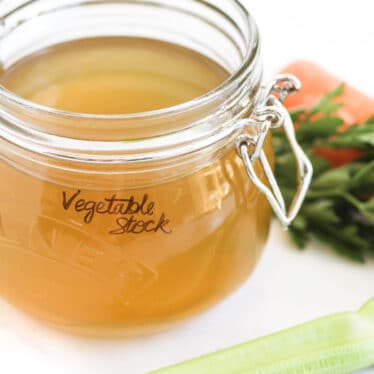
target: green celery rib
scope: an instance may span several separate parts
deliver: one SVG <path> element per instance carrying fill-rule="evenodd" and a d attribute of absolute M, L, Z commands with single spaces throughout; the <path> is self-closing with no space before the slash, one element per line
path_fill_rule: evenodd
<path fill-rule="evenodd" d="M 279 333 L 262 338 L 179 364 L 172 367 L 155 371 L 150 374 L 262 374 L 338 374 L 351 373 L 358 370 L 374 366 L 374 298 L 357 313 L 343 313 L 327 317 L 301 325 Z"/>

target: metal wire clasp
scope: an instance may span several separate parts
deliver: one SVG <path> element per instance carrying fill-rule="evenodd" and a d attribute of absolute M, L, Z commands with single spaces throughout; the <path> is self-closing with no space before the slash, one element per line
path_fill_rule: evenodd
<path fill-rule="evenodd" d="M 290 225 L 297 215 L 301 207 L 312 179 L 313 171 L 312 164 L 298 143 L 296 137 L 292 120 L 287 110 L 282 104 L 289 94 L 297 92 L 300 88 L 300 83 L 298 79 L 291 75 L 279 75 L 267 86 L 264 92 L 263 104 L 257 107 L 252 115 L 243 125 L 253 127 L 257 130 L 252 134 L 243 134 L 238 137 L 236 143 L 237 150 L 245 165 L 249 177 L 254 184 L 267 198 L 275 213 L 284 227 L 286 228 Z M 274 175 L 272 169 L 263 149 L 263 146 L 267 135 L 270 129 L 282 127 L 295 158 L 297 166 L 297 187 L 294 198 L 289 208 L 286 207 L 284 199 Z M 254 164 L 256 160 L 260 161 L 262 167 L 268 182 L 269 187 L 262 182 L 255 171 Z"/>

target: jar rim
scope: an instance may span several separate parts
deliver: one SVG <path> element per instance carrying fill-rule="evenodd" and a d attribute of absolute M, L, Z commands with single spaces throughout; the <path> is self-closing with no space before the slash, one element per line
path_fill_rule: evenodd
<path fill-rule="evenodd" d="M 241 12 L 248 26 L 248 41 L 246 45 L 247 50 L 242 62 L 228 78 L 218 86 L 203 95 L 185 102 L 175 105 L 154 110 L 133 113 L 115 114 L 91 114 L 60 110 L 33 102 L 18 95 L 0 84 L 0 100 L 5 100 L 16 107 L 22 108 L 49 115 L 56 117 L 65 118 L 76 120 L 82 119 L 99 121 L 104 120 L 108 121 L 113 120 L 136 120 L 148 118 L 152 118 L 165 117 L 177 113 L 181 113 L 196 109 L 212 102 L 217 98 L 222 96 L 246 74 L 249 68 L 256 59 L 258 54 L 259 42 L 259 37 L 258 28 L 254 19 L 248 9 L 244 5 L 241 0 L 230 0 Z M 30 5 L 29 1 L 15 9 L 17 10 L 24 6 Z M 197 0 L 204 2 L 205 0 Z M 1 18 L 3 19 L 7 17 L 7 16 Z"/>
<path fill-rule="evenodd" d="M 233 44 L 240 55 L 230 77 L 217 88 L 200 97 L 178 105 L 154 111 L 130 114 L 117 114 L 107 115 L 66 112 L 42 106 L 21 98 L 0 86 L 0 103 L 2 110 L 0 125 L 0 137 L 14 154 L 19 154 L 21 158 L 30 157 L 37 163 L 52 163 L 58 159 L 59 168 L 74 168 L 81 170 L 94 167 L 106 172 L 107 166 L 134 171 L 134 166 L 143 172 L 155 169 L 169 169 L 178 164 L 199 164 L 200 166 L 233 147 L 234 140 L 242 128 L 241 118 L 248 116 L 262 98 L 261 82 L 263 76 L 259 33 L 255 21 L 241 0 L 227 0 L 216 6 L 213 0 L 183 0 L 176 6 L 173 0 L 71 0 L 64 0 L 68 7 L 60 6 L 59 0 L 46 3 L 41 0 L 24 0 L 24 8 L 18 8 L 9 13 L 10 17 L 4 35 L 11 35 L 11 31 L 31 19 L 27 14 L 33 13 L 31 17 L 49 15 L 56 16 L 58 11 L 68 11 L 64 16 L 70 16 L 76 5 L 116 5 L 127 4 L 144 6 L 162 4 L 163 9 L 185 13 L 189 16 L 197 16 L 207 26 L 216 28 L 217 16 L 230 24 L 231 33 L 217 29 L 231 45 Z M 209 17 L 203 17 L 193 9 L 200 10 L 202 6 L 209 11 Z M 193 1 L 196 7 L 189 11 L 187 6 L 189 1 Z M 53 6 L 41 11 L 37 4 Z M 81 18 L 75 17 L 83 25 Z M 35 7 L 27 8 L 32 3 Z M 104 14 L 111 14 L 113 9 Z M 123 22 L 122 16 L 118 21 Z"/>

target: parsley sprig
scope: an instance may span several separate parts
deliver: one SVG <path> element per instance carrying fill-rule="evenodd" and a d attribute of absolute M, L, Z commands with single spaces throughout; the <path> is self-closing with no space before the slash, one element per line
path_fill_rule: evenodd
<path fill-rule="evenodd" d="M 344 85 L 341 85 L 327 94 L 311 109 L 302 109 L 292 112 L 292 117 L 295 123 L 297 137 L 299 142 L 310 158 L 315 170 L 313 181 L 305 202 L 298 217 L 291 226 L 289 231 L 294 241 L 300 249 L 304 249 L 311 238 L 316 238 L 334 248 L 338 253 L 358 262 L 364 262 L 368 255 L 374 255 L 374 116 L 370 118 L 364 123 L 350 127 L 343 132 L 339 130 L 344 122 L 336 113 L 344 105 L 336 101 L 344 91 Z M 287 141 L 283 133 L 279 131 L 274 134 L 274 142 L 276 158 L 276 176 L 287 201 L 289 205 L 295 189 L 295 163 Z M 316 148 L 337 149 L 354 149 L 359 151 L 360 158 L 342 166 L 334 168 L 329 161 L 315 153 Z"/>

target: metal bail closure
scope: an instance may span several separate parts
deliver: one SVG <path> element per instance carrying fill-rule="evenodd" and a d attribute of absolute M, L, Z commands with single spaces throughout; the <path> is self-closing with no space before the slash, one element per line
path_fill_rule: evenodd
<path fill-rule="evenodd" d="M 313 171 L 312 164 L 298 143 L 296 137 L 293 122 L 288 112 L 282 103 L 288 95 L 297 91 L 300 87 L 300 82 L 293 75 L 279 75 L 265 91 L 266 95 L 263 106 L 258 107 L 253 114 L 244 124 L 245 127 L 251 127 L 258 130 L 253 134 L 244 134 L 239 136 L 236 142 L 237 150 L 245 165 L 248 176 L 257 188 L 265 195 L 282 225 L 286 228 L 290 225 L 297 215 L 305 198 L 312 179 Z M 270 129 L 282 127 L 295 158 L 297 166 L 297 188 L 292 203 L 287 210 L 284 199 L 263 148 L 264 141 Z M 254 163 L 257 159 L 260 163 L 268 182 L 269 186 L 265 185 L 258 176 L 254 167 Z M 280 97 L 272 96 L 272 92 L 276 92 Z M 253 148 L 253 153 L 249 152 L 249 147 Z"/>

